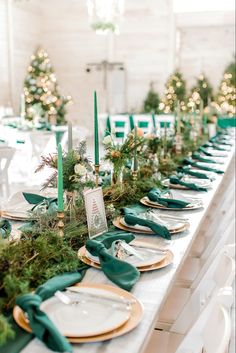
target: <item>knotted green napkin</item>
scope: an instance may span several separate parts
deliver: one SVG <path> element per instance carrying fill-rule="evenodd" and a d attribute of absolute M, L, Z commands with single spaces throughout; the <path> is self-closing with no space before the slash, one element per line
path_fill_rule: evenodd
<path fill-rule="evenodd" d="M 136 267 L 124 261 L 122 261 L 111 255 L 109 253 L 104 243 L 96 240 L 87 240 L 86 244 L 86 248 L 91 255 L 99 257 L 101 267 L 103 272 L 109 279 L 120 287 L 126 290 L 130 291 L 139 278 L 140 274 Z M 111 238 L 106 245 L 112 245 Z M 113 241 L 116 239 L 113 237 Z"/>
<path fill-rule="evenodd" d="M 215 138 L 209 139 L 211 140 L 209 141 L 214 143 L 228 146 L 232 146 L 232 143 L 228 142 L 223 138 L 220 138 L 219 137 Z"/>
<path fill-rule="evenodd" d="M 212 148 L 216 150 L 223 151 L 228 151 L 228 149 L 226 149 L 222 147 L 221 147 L 218 145 L 214 143 L 212 143 L 208 142 L 204 144 L 203 147 L 208 147 Z"/>
<path fill-rule="evenodd" d="M 31 210 L 32 211 L 41 212 L 45 212 L 45 211 L 50 215 L 52 215 L 56 213 L 57 211 L 57 198 L 47 197 L 36 194 L 23 192 L 23 195 L 27 202 L 30 204 L 34 205 Z"/>
<path fill-rule="evenodd" d="M 206 175 L 206 174 L 191 170 L 189 167 L 185 166 L 181 167 L 178 167 L 176 172 L 189 175 L 196 177 L 200 179 L 211 179 L 210 177 Z"/>
<path fill-rule="evenodd" d="M 186 158 L 185 158 L 183 162 L 183 163 L 187 165 L 191 165 L 197 168 L 208 171 L 214 172 L 218 174 L 222 174 L 225 173 L 221 170 L 220 170 L 213 168 L 202 165 L 199 165 L 199 163 L 193 161 L 193 160 Z"/>
<path fill-rule="evenodd" d="M 178 176 L 173 175 L 169 177 L 170 183 L 176 185 L 181 185 L 187 187 L 189 189 L 197 191 L 207 191 L 207 189 L 203 187 L 197 186 L 196 184 L 188 182 L 185 182 L 178 177 Z"/>
<path fill-rule="evenodd" d="M 181 200 L 168 198 L 164 198 L 162 197 L 163 193 L 157 188 L 153 188 L 148 194 L 148 197 L 150 201 L 157 202 L 162 205 L 169 208 L 183 208 L 190 204 L 187 202 Z"/>
<path fill-rule="evenodd" d="M 12 227 L 9 221 L 5 219 L 1 219 L 0 222 L 0 237 L 4 239 L 8 238 L 11 232 Z"/>
<path fill-rule="evenodd" d="M 203 157 L 201 157 L 199 153 L 195 152 L 192 154 L 192 158 L 195 159 L 196 159 L 202 162 L 207 163 L 211 163 L 216 164 L 216 162 L 214 160 Z"/>
<path fill-rule="evenodd" d="M 198 150 L 207 156 L 211 156 L 214 157 L 214 155 L 203 147 L 199 147 L 199 149 Z M 219 157 L 221 157 L 220 154 Z"/>
<path fill-rule="evenodd" d="M 84 272 L 83 270 L 87 268 L 86 266 L 81 267 L 81 272 L 76 272 L 68 273 L 56 276 L 49 280 L 44 284 L 38 287 L 35 294 L 27 294 L 19 296 L 16 300 L 16 304 L 21 307 L 22 310 L 27 313 L 29 320 L 31 329 L 38 339 L 42 341 L 51 349 L 58 352 L 73 352 L 72 348 L 70 344 L 64 336 L 62 336 L 58 330 L 45 313 L 40 309 L 40 305 L 42 301 L 47 299 L 54 295 L 57 290 L 62 290 L 65 288 L 82 280 Z"/>
<path fill-rule="evenodd" d="M 125 215 L 124 218 L 125 222 L 129 225 L 135 226 L 136 224 L 150 228 L 154 233 L 164 238 L 169 240 L 171 239 L 171 235 L 168 229 L 164 226 L 158 224 L 158 223 L 151 220 L 141 218 L 137 212 L 134 209 L 130 208 L 124 208 L 123 210 Z"/>

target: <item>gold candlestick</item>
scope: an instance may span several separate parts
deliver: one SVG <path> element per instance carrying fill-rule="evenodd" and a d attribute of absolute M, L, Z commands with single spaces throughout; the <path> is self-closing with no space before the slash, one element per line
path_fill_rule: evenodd
<path fill-rule="evenodd" d="M 136 170 L 132 171 L 132 179 L 133 181 L 137 181 L 137 176 L 138 174 Z"/>
<path fill-rule="evenodd" d="M 63 237 L 64 235 L 64 219 L 65 215 L 64 212 L 58 211 L 60 212 L 57 212 L 58 223 L 57 225 L 58 229 L 58 233 L 60 237 Z"/>
<path fill-rule="evenodd" d="M 99 181 L 99 171 L 100 165 L 95 165 L 95 183 L 96 187 L 98 187 Z"/>

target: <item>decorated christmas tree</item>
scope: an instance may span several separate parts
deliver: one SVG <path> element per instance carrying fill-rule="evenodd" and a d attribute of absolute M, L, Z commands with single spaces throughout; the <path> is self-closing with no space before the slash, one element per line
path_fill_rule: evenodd
<path fill-rule="evenodd" d="M 175 71 L 169 78 L 166 84 L 165 95 L 162 101 L 161 107 L 164 111 L 166 113 L 171 113 L 175 111 L 178 102 L 179 102 L 181 111 L 186 111 L 186 83 L 182 75 L 179 71 Z"/>
<path fill-rule="evenodd" d="M 33 120 L 35 115 L 39 115 L 42 120 L 54 123 L 54 124 L 61 125 L 66 122 L 66 105 L 71 101 L 71 97 L 69 96 L 64 97 L 59 93 L 57 80 L 54 71 L 47 53 L 43 49 L 39 48 L 31 57 L 31 62 L 28 68 L 28 73 L 24 82 L 24 87 L 26 119 Z"/>
<path fill-rule="evenodd" d="M 224 73 L 223 78 L 220 85 L 219 91 L 217 97 L 217 101 L 219 105 L 220 110 L 222 114 L 226 114 L 230 116 L 234 116 L 235 114 L 236 91 L 236 67 L 235 62 L 232 62 L 232 63 L 228 65 Z"/>
<path fill-rule="evenodd" d="M 153 113 L 158 114 L 159 112 L 160 99 L 158 93 L 154 91 L 153 85 L 151 82 L 150 87 L 146 98 L 144 102 L 144 112 L 147 113 Z"/>
<path fill-rule="evenodd" d="M 200 110 L 201 102 L 202 100 L 202 108 L 204 108 L 208 105 L 209 101 L 213 101 L 213 89 L 208 80 L 204 74 L 201 74 L 197 79 L 196 85 L 191 89 L 191 94 L 188 100 L 188 108 L 190 109 L 194 108 L 197 112 Z"/>

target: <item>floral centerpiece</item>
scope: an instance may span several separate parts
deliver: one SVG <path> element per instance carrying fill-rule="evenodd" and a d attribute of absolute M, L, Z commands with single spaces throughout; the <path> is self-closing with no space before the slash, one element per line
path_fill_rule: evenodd
<path fill-rule="evenodd" d="M 63 153 L 63 182 L 64 190 L 66 190 L 67 195 L 74 195 L 82 194 L 83 189 L 86 187 L 94 187 L 93 174 L 92 175 L 93 170 L 91 161 L 87 158 L 86 153 L 86 142 L 82 141 L 77 148 Z M 41 156 L 42 161 L 38 167 L 37 166 L 36 172 L 41 171 L 44 167 L 48 167 L 53 169 L 53 173 L 49 177 L 43 184 L 42 187 L 44 189 L 48 187 L 56 187 L 57 181 L 57 154 L 50 154 L 47 156 Z"/>
<path fill-rule="evenodd" d="M 119 182 L 120 184 L 123 171 L 126 166 L 130 169 L 132 165 L 132 159 L 134 158 L 135 150 L 140 156 L 144 143 L 143 130 L 137 127 L 137 135 L 135 139 L 135 134 L 134 130 L 130 132 L 122 144 L 116 143 L 115 138 L 113 133 L 112 133 L 104 138 L 103 142 L 105 149 L 106 153 L 104 159 L 111 162 L 113 166 L 113 176 L 112 180 L 114 184 Z"/>

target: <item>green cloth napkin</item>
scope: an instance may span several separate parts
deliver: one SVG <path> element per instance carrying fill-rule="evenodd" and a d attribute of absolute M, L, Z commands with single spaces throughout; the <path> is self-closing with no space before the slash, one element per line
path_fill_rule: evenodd
<path fill-rule="evenodd" d="M 139 213 L 137 213 L 134 209 L 130 208 L 124 208 L 123 210 L 125 215 L 124 218 L 125 222 L 129 225 L 135 226 L 136 224 L 150 228 L 154 233 L 164 238 L 169 240 L 171 239 L 171 235 L 168 229 L 164 226 L 158 224 L 158 223 L 151 220 L 145 219 L 139 217 Z"/>
<path fill-rule="evenodd" d="M 40 305 L 42 301 L 47 299 L 54 295 L 57 290 L 62 290 L 67 287 L 82 280 L 84 272 L 83 270 L 87 268 L 87 266 L 83 266 L 79 272 L 75 272 L 59 275 L 49 280 L 44 284 L 38 287 L 35 294 L 26 294 L 19 296 L 16 300 L 16 304 L 21 307 L 22 310 L 27 313 L 31 328 L 36 337 L 45 343 L 48 347 L 54 351 L 61 352 L 73 352 L 72 348 L 70 344 L 64 336 L 62 336 L 58 330 L 45 313 L 40 309 Z"/>
<path fill-rule="evenodd" d="M 208 147 L 212 148 L 216 150 L 223 151 L 227 151 L 229 150 L 222 147 L 218 146 L 219 145 L 212 143 L 208 142 L 204 144 L 203 147 Z"/>
<path fill-rule="evenodd" d="M 189 167 L 185 166 L 181 167 L 178 167 L 177 170 L 178 173 L 190 175 L 196 177 L 200 179 L 211 179 L 210 177 L 206 175 L 206 174 L 191 170 Z"/>
<path fill-rule="evenodd" d="M 107 277 L 113 282 L 120 287 L 126 290 L 130 291 L 139 278 L 140 274 L 136 267 L 124 261 L 122 261 L 113 256 L 109 254 L 108 249 L 112 245 L 113 241 L 121 239 L 119 234 L 113 236 L 105 241 L 87 240 L 86 244 L 86 248 L 91 255 L 99 257 L 100 263 L 102 270 Z M 128 236 L 126 235 L 123 240 L 129 242 L 132 236 L 134 240 L 134 236 L 132 234 Z"/>
<path fill-rule="evenodd" d="M 162 205 L 169 208 L 183 208 L 190 204 L 187 202 L 181 200 L 168 198 L 164 198 L 162 197 L 163 193 L 157 188 L 153 188 L 148 194 L 148 197 L 150 201 L 157 202 Z"/>
<path fill-rule="evenodd" d="M 171 184 L 180 185 L 187 187 L 189 189 L 197 191 L 207 191 L 207 189 L 203 187 L 197 186 L 196 184 L 188 182 L 185 182 L 178 177 L 174 175 L 170 176 L 169 179 Z"/>
<path fill-rule="evenodd" d="M 199 147 L 199 149 L 198 150 L 207 156 L 215 156 L 213 154 L 208 151 L 203 147 Z"/>
<path fill-rule="evenodd" d="M 0 222 L 0 236 L 3 240 L 4 239 L 8 238 L 11 232 L 12 228 L 11 224 L 8 220 L 4 219 L 1 219 Z"/>
<path fill-rule="evenodd" d="M 216 162 L 214 160 L 203 157 L 201 157 L 199 153 L 195 152 L 192 154 L 192 158 L 195 159 L 196 159 L 202 162 L 207 163 L 211 163 L 216 164 Z"/>
<path fill-rule="evenodd" d="M 218 174 L 222 174 L 225 173 L 221 170 L 220 170 L 213 168 L 201 165 L 199 165 L 199 163 L 193 161 L 193 160 L 186 158 L 185 158 L 183 162 L 183 163 L 187 165 L 191 165 L 197 168 L 208 171 L 214 172 Z"/>
<path fill-rule="evenodd" d="M 220 144 L 228 146 L 232 146 L 233 145 L 229 142 L 226 141 L 228 140 L 225 140 L 223 136 L 221 137 L 217 137 L 219 136 L 215 137 L 214 137 L 210 139 L 210 142 L 217 143 L 215 144 Z"/>
<path fill-rule="evenodd" d="M 47 197 L 36 194 L 23 192 L 22 194 L 28 203 L 34 205 L 31 210 L 32 211 L 41 212 L 45 212 L 45 211 L 50 215 L 52 215 L 56 213 L 58 208 L 57 205 L 57 198 Z"/>

